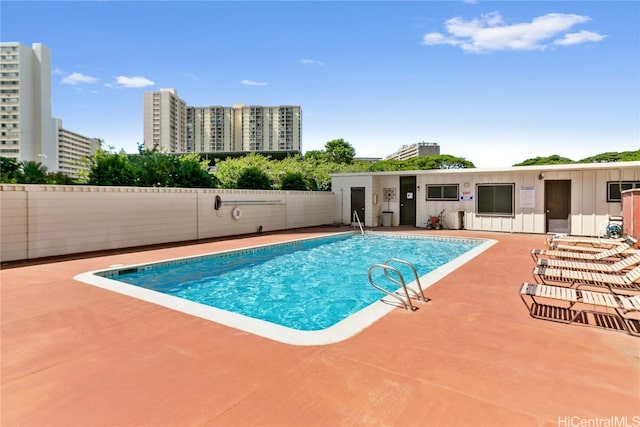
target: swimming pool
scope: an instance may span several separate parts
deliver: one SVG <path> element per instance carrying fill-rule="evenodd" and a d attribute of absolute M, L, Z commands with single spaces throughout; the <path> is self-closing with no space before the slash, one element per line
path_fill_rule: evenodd
<path fill-rule="evenodd" d="M 378 302 L 384 295 L 369 284 L 367 274 L 369 267 L 393 257 L 406 260 L 415 265 L 424 288 L 491 245 L 493 241 L 474 239 L 434 238 L 372 233 L 365 236 L 353 233 L 341 233 L 327 237 L 314 238 L 220 253 L 92 272 L 77 276 L 79 280 L 205 318 L 279 341 L 295 344 L 324 344 L 341 340 L 358 332 L 395 307 Z M 413 275 L 401 268 L 408 283 L 413 281 Z"/>

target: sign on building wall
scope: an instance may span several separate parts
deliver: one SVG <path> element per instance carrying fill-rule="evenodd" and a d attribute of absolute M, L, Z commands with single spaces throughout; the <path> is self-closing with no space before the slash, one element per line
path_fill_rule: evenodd
<path fill-rule="evenodd" d="M 520 208 L 535 208 L 535 186 L 520 186 Z"/>
<path fill-rule="evenodd" d="M 473 195 L 471 191 L 463 191 L 460 196 L 460 200 L 463 201 L 472 201 L 473 199 Z"/>

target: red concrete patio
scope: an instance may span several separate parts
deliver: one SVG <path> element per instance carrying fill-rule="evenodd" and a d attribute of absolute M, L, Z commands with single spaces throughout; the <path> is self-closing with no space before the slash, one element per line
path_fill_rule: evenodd
<path fill-rule="evenodd" d="M 255 235 L 193 244 L 4 266 L 1 273 L 1 426 L 404 426 L 535 426 L 640 425 L 640 339 L 619 332 L 531 319 L 519 296 L 520 283 L 532 280 L 530 249 L 544 247 L 544 235 L 395 229 L 391 231 L 497 239 L 497 244 L 424 291 L 432 300 L 413 313 L 397 309 L 349 340 L 331 345 L 304 347 L 279 343 L 73 280 L 76 274 L 117 264 L 132 264 L 268 243 L 336 231 L 331 227 Z"/>

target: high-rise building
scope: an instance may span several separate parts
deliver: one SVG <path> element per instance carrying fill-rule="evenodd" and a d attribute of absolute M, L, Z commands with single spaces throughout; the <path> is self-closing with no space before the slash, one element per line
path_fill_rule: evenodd
<path fill-rule="evenodd" d="M 234 113 L 232 109 L 220 106 L 212 106 L 210 107 L 187 107 L 187 151 L 199 153 L 216 152 L 231 152 L 236 151 L 232 130 Z"/>
<path fill-rule="evenodd" d="M 159 91 L 153 92 L 146 92 L 144 95 L 144 146 L 148 149 L 157 149 L 172 153 L 181 152 L 188 152 L 187 145 L 187 124 L 186 126 L 187 112 L 185 102 L 180 99 L 175 89 L 160 89 Z"/>
<path fill-rule="evenodd" d="M 40 161 L 50 170 L 58 170 L 58 158 L 55 123 L 51 113 L 51 51 L 41 43 L 34 43 L 31 48 L 17 42 L 1 42 L 0 47 L 0 156 L 25 161 Z"/>
<path fill-rule="evenodd" d="M 17 42 L 1 42 L 0 47 L 0 156 L 11 158 L 21 161 L 36 161 L 41 163 L 51 172 L 61 172 L 71 177 L 78 178 L 80 169 L 85 168 L 81 161 L 82 157 L 90 157 L 99 147 L 100 143 L 98 139 L 86 137 L 62 128 L 62 121 L 51 117 L 51 53 L 47 47 L 39 43 L 34 43 L 31 48 Z"/>
<path fill-rule="evenodd" d="M 416 157 L 436 155 L 440 155 L 440 146 L 436 143 L 432 143 L 422 142 L 418 143 L 409 145 L 404 145 L 401 147 L 394 153 L 386 157 L 386 159 L 404 160 L 409 158 Z"/>
<path fill-rule="evenodd" d="M 57 140 L 58 144 L 57 148 L 59 163 L 58 171 L 72 178 L 79 178 L 82 170 L 87 170 L 87 166 L 84 162 L 84 159 L 91 157 L 96 150 L 101 147 L 99 138 L 90 138 L 73 132 L 62 127 L 62 120 L 56 119 Z"/>
<path fill-rule="evenodd" d="M 179 98 L 175 89 L 162 89 L 158 91 L 144 93 L 144 145 L 146 149 L 158 149 L 173 153 L 211 153 L 276 152 L 299 153 L 301 148 L 301 108 L 297 106 L 283 106 L 271 107 L 237 104 L 232 107 L 215 106 L 203 107 L 188 106 Z"/>

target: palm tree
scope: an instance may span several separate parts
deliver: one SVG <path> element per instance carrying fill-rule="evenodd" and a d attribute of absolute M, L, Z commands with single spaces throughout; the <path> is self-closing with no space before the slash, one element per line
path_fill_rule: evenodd
<path fill-rule="evenodd" d="M 42 163 L 35 161 L 22 161 L 21 164 L 20 173 L 18 179 L 18 183 L 31 184 L 41 184 L 47 182 L 47 168 Z"/>

